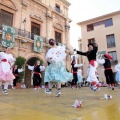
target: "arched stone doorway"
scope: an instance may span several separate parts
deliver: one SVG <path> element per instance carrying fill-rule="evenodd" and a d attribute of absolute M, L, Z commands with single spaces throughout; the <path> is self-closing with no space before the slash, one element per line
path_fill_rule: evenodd
<path fill-rule="evenodd" d="M 32 71 L 28 69 L 28 67 L 26 65 L 25 72 L 25 81 L 24 81 L 27 88 L 29 87 L 29 88 L 33 87 L 33 82 L 32 75 Z M 28 59 L 26 63 L 27 64 L 31 66 L 34 66 L 36 60 L 41 59 L 36 57 L 32 57 Z"/>

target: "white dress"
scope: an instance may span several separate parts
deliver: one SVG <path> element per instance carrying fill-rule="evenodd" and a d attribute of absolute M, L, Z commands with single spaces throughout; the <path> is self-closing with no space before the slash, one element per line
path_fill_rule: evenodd
<path fill-rule="evenodd" d="M 12 54 L 7 54 L 3 52 L 0 52 L 0 81 L 4 82 L 5 81 L 9 81 L 7 82 L 12 81 L 13 81 L 14 77 L 15 78 L 12 72 L 12 66 L 14 63 L 15 61 L 15 57 L 14 59 Z"/>
<path fill-rule="evenodd" d="M 120 82 L 120 63 L 115 66 L 116 76 L 115 75 L 116 81 Z"/>
<path fill-rule="evenodd" d="M 73 74 L 68 72 L 67 72 L 64 61 L 65 57 L 66 57 L 65 48 L 61 46 L 58 46 L 54 48 L 50 48 L 47 53 L 46 55 L 46 59 L 48 58 L 52 59 L 49 61 L 47 61 L 51 63 L 49 64 L 51 65 L 47 66 L 45 73 L 44 82 L 49 82 L 51 81 L 61 83 L 61 82 L 65 82 L 69 81 L 73 79 Z"/>
<path fill-rule="evenodd" d="M 82 70 L 80 69 L 78 69 L 77 73 L 78 81 L 76 82 L 80 83 L 83 82 L 82 77 L 83 79 L 82 74 Z"/>

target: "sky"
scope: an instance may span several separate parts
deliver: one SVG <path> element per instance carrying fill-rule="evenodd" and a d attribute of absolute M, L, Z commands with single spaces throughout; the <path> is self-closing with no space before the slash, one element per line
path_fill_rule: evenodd
<path fill-rule="evenodd" d="M 97 17 L 103 15 L 117 11 L 119 11 L 120 9 L 120 0 L 69 0 L 67 1 L 71 3 L 71 4 L 69 8 L 69 13 L 68 11 L 69 17 L 72 21 L 70 24 L 70 43 L 73 48 L 77 48 L 78 47 L 77 42 L 78 38 L 82 38 L 81 34 L 80 27 L 78 27 L 77 23 L 82 21 Z"/>

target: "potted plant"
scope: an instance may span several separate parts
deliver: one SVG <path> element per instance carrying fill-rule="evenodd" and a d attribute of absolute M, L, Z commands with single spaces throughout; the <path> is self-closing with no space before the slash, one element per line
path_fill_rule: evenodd
<path fill-rule="evenodd" d="M 16 58 L 15 65 L 19 66 L 18 67 L 18 69 L 23 68 L 25 64 L 26 60 L 24 57 L 20 56 Z M 25 73 L 25 71 L 21 71 L 23 72 L 18 73 L 18 78 L 16 86 L 16 88 L 20 88 L 20 85 L 23 80 Z"/>

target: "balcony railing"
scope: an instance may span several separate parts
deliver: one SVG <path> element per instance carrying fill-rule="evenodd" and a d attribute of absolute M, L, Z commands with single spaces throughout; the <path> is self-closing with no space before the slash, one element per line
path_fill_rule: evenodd
<path fill-rule="evenodd" d="M 15 31 L 15 35 L 17 35 L 28 38 L 32 40 L 34 40 L 34 33 L 28 32 L 28 31 L 16 28 L 14 28 L 16 32 Z M 46 43 L 46 38 L 41 36 L 39 37 L 42 37 L 43 41 L 43 43 Z M 0 30 L 2 30 L 2 25 L 0 25 Z"/>

